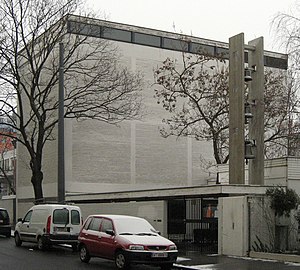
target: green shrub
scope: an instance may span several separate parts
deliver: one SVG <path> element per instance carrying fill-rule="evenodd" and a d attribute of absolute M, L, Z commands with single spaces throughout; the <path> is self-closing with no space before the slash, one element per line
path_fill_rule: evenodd
<path fill-rule="evenodd" d="M 281 187 L 282 186 L 278 186 L 276 187 L 268 188 L 266 192 L 266 194 L 271 200 L 271 208 L 276 212 L 274 213 L 278 216 L 282 216 L 283 215 L 290 216 L 290 212 L 292 209 L 296 209 L 298 205 L 300 200 L 298 195 L 293 189 Z"/>

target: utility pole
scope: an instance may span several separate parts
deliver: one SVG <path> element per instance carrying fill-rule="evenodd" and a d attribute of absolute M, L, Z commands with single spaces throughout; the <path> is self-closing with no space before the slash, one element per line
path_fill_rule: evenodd
<path fill-rule="evenodd" d="M 61 203 L 65 203 L 65 169 L 64 146 L 64 47 L 63 43 L 59 43 L 59 86 L 58 101 L 59 105 L 58 106 L 58 194 L 58 202 Z"/>
<path fill-rule="evenodd" d="M 244 43 L 244 33 L 229 38 L 229 157 L 229 184 L 245 184 L 245 158 L 249 163 L 249 184 L 264 185 L 264 66 L 263 39 L 262 37 L 249 42 L 247 46 Z M 249 133 L 249 138 L 245 138 L 245 128 L 248 127 Z M 248 66 L 245 62 L 245 52 L 247 52 L 248 60 Z M 245 90 L 245 89 L 247 89 L 247 96 Z"/>

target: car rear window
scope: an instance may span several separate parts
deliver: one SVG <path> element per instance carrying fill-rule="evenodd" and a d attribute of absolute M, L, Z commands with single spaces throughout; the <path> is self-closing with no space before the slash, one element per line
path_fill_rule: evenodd
<path fill-rule="evenodd" d="M 8 212 L 5 210 L 1 209 L 0 212 L 0 219 L 8 219 L 9 217 Z"/>
<path fill-rule="evenodd" d="M 69 222 L 69 210 L 67 209 L 56 209 L 55 211 L 54 209 L 53 216 L 53 223 L 56 224 L 68 224 Z"/>
<path fill-rule="evenodd" d="M 79 225 L 80 223 L 80 216 L 79 211 L 75 210 L 71 210 L 71 224 L 75 225 Z"/>

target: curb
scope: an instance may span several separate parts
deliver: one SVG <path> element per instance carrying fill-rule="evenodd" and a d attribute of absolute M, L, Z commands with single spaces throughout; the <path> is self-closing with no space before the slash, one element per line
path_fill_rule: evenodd
<path fill-rule="evenodd" d="M 284 262 L 289 262 L 300 263 L 300 256 L 298 255 L 274 253 L 268 253 L 251 251 L 249 255 L 249 257 L 259 259 L 266 259 L 279 261 Z"/>

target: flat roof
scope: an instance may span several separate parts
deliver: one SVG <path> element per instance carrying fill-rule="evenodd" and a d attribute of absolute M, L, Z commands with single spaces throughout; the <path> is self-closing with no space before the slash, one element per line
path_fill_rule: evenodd
<path fill-rule="evenodd" d="M 256 195 L 264 195 L 266 191 L 270 186 L 246 185 L 225 185 L 215 184 L 217 185 L 201 186 L 179 187 L 172 188 L 154 189 L 148 190 L 122 191 L 99 193 L 66 194 L 66 202 L 83 203 L 96 203 L 119 202 L 142 201 L 146 201 L 163 200 L 185 198 L 194 198 L 225 197 L 233 196 Z"/>
<path fill-rule="evenodd" d="M 73 15 L 69 15 L 68 20 L 68 25 L 67 29 L 68 33 L 77 34 L 122 42 L 131 43 L 139 45 L 159 48 L 168 50 L 172 50 L 191 53 L 195 54 L 200 52 L 209 54 L 213 56 L 222 55 L 224 59 L 229 59 L 229 45 L 228 43 L 211 40 L 187 35 L 174 33 L 136 26 L 124 24 L 91 18 Z M 283 69 L 287 69 L 288 65 L 288 58 L 287 54 L 268 51 L 264 51 L 264 66 L 269 67 Z M 251 46 L 245 45 L 245 60 L 247 63 L 248 55 L 248 50 L 251 50 Z"/>

